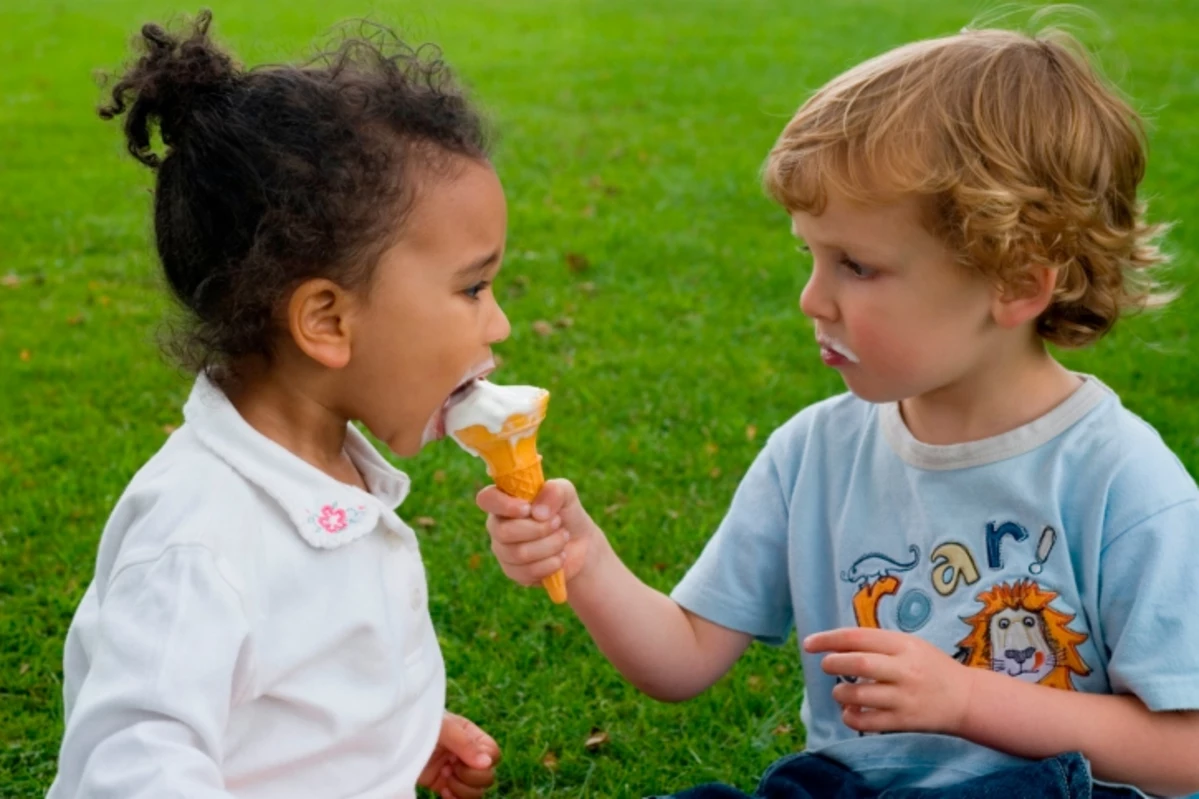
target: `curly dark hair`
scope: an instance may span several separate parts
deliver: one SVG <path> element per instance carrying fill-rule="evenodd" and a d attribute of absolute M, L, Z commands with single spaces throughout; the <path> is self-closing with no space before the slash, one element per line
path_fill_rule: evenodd
<path fill-rule="evenodd" d="M 245 356 L 271 357 L 276 309 L 291 289 L 308 278 L 325 277 L 351 289 L 366 284 L 381 253 L 394 241 L 412 204 L 417 176 L 449 167 L 451 154 L 487 160 L 489 139 L 482 121 L 431 44 L 413 49 L 385 28 L 368 24 L 335 48 L 302 65 L 273 65 L 244 69 L 208 36 L 212 13 L 203 11 L 176 36 L 157 24 L 146 24 L 133 44 L 141 55 L 112 88 L 110 104 L 98 110 L 104 120 L 123 116 L 128 151 L 156 173 L 154 224 L 157 250 L 171 292 L 182 306 L 184 321 L 166 347 L 184 367 L 200 372 L 232 367 Z M 161 156 L 152 150 L 152 132 L 157 127 L 165 150 Z"/>

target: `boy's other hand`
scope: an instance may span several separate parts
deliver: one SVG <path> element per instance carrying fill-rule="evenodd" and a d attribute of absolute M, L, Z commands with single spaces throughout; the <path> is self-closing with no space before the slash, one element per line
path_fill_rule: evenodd
<path fill-rule="evenodd" d="M 828 653 L 822 663 L 822 670 L 829 675 L 856 678 L 858 682 L 842 682 L 833 688 L 833 697 L 843 708 L 843 722 L 852 729 L 863 732 L 916 731 L 956 734 L 965 720 L 973 689 L 975 670 L 960 663 L 927 641 L 906 633 L 870 628 L 844 628 L 810 635 L 804 641 L 804 650 L 810 653 Z"/>
<path fill-rule="evenodd" d="M 583 570 L 602 535 L 579 501 L 576 489 L 569 480 L 555 479 L 546 482 L 535 500 L 531 503 L 506 494 L 494 486 L 485 487 L 476 498 L 478 506 L 488 514 L 487 528 L 492 540 L 492 550 L 506 575 L 522 585 L 535 585 L 561 568 L 569 582 Z"/>

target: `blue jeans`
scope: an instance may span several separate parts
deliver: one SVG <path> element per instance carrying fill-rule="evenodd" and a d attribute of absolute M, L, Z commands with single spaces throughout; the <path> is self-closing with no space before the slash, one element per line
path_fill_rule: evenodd
<path fill-rule="evenodd" d="M 715 783 L 700 786 L 656 799 L 1114 799 L 1137 796 L 1133 791 L 1093 785 L 1085 759 L 1078 753 L 1067 754 L 972 779 L 945 788 L 903 788 L 876 790 L 866 785 L 860 776 L 831 759 L 812 753 L 802 753 L 779 760 L 768 769 L 752 797 L 730 786 Z"/>

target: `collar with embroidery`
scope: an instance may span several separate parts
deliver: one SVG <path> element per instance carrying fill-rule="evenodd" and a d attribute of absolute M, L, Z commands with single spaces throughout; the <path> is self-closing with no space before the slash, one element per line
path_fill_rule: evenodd
<path fill-rule="evenodd" d="M 246 479 L 260 488 L 280 505 L 304 540 L 315 548 L 330 549 L 343 546 L 373 531 L 381 520 L 388 530 L 415 543 L 415 534 L 392 510 L 404 501 L 410 489 L 409 477 L 390 465 L 352 424 L 347 425 L 345 451 L 364 478 L 370 492 L 338 481 L 257 431 L 244 420 L 221 390 L 202 374 L 198 377 L 184 408 L 184 418 L 199 440 Z"/>

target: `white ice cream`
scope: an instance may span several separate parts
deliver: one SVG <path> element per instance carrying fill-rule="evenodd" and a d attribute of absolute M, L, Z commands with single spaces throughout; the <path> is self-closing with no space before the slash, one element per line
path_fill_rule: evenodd
<path fill-rule="evenodd" d="M 501 431 L 505 421 L 514 414 L 531 415 L 535 413 L 542 398 L 547 393 L 545 389 L 532 386 L 503 386 L 481 379 L 472 383 L 465 391 L 445 412 L 445 429 L 452 437 L 459 430 L 479 424 L 498 435 Z"/>
<path fill-rule="evenodd" d="M 856 364 L 860 362 L 858 356 L 854 353 L 845 345 L 833 337 L 821 334 L 816 337 L 819 345 L 827 348 L 843 356 L 851 363 Z"/>

